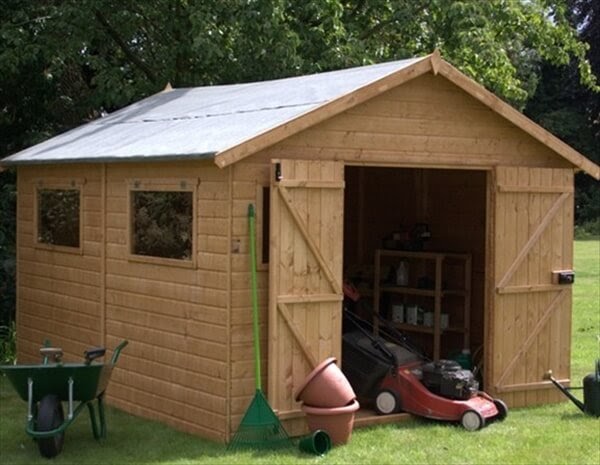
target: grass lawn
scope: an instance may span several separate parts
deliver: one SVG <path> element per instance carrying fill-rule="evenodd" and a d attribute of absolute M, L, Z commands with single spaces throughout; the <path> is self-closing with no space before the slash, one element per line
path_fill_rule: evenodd
<path fill-rule="evenodd" d="M 335 448 L 322 458 L 303 454 L 295 448 L 278 452 L 227 452 L 225 447 L 176 431 L 157 423 L 139 419 L 109 408 L 107 416 L 108 438 L 100 443 L 93 439 L 85 411 L 67 431 L 63 452 L 51 462 L 58 464 L 226 464 L 290 464 L 294 463 L 347 464 L 369 463 L 382 464 L 600 464 L 600 419 L 584 416 L 570 401 L 555 405 L 511 410 L 506 421 L 493 424 L 475 433 L 470 433 L 457 426 L 416 419 L 394 425 L 355 430 L 348 446 Z M 592 371 L 594 362 L 600 355 L 600 241 L 575 242 L 576 281 L 574 291 L 572 370 L 573 385 L 580 385 L 582 377 Z M 24 432 L 26 403 L 17 398 L 5 378 L 0 378 L 0 464 L 32 464 L 49 462 L 39 456 L 36 445 Z"/>

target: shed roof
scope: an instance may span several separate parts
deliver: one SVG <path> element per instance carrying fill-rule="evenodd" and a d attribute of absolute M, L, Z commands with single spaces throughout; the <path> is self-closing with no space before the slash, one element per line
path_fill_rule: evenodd
<path fill-rule="evenodd" d="M 433 54 L 422 57 L 297 77 L 241 84 L 175 89 L 158 93 L 115 112 L 35 145 L 0 161 L 4 165 L 172 160 L 213 158 L 218 166 L 224 167 L 416 77 L 428 72 L 441 75 L 566 159 L 595 178 L 600 180 L 600 167 L 522 114 L 442 59 L 437 50 Z"/>
<path fill-rule="evenodd" d="M 110 114 L 26 149 L 2 161 L 8 164 L 27 164 L 81 162 L 97 162 L 168 159 L 179 158 L 210 158 L 259 134 L 278 126 L 343 95 L 349 94 L 373 82 L 423 59 L 419 58 L 283 79 L 241 84 L 174 89 L 158 93 Z"/>

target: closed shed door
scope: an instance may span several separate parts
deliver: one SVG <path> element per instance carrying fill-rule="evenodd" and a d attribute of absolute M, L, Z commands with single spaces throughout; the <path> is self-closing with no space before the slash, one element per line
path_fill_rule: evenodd
<path fill-rule="evenodd" d="M 333 355 L 341 362 L 342 265 L 343 257 L 343 204 L 344 170 L 342 162 L 320 161 L 273 160 L 271 189 L 269 323 L 268 395 L 271 406 L 279 411 L 280 416 L 289 417 L 300 411 L 293 394 L 316 364 Z"/>
<path fill-rule="evenodd" d="M 495 281 L 493 312 L 488 329 L 487 340 L 492 342 L 486 359 L 490 366 L 491 386 L 485 387 L 514 406 L 533 405 L 559 399 L 559 393 L 542 375 L 551 368 L 556 378 L 567 380 L 570 372 L 570 346 L 572 291 L 570 285 L 553 284 L 552 271 L 572 268 L 573 229 L 573 170 L 512 167 L 501 167 L 496 170 L 495 203 L 494 277 Z"/>

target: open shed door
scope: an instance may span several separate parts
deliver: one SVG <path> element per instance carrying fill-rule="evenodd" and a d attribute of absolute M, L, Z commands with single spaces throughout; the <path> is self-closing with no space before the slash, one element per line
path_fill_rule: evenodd
<path fill-rule="evenodd" d="M 292 418 L 300 409 L 294 398 L 294 392 L 316 365 L 332 355 L 341 362 L 342 268 L 343 254 L 343 210 L 344 168 L 342 162 L 325 161 L 275 160 L 272 164 L 270 222 L 269 295 L 269 322 L 268 397 L 272 406 L 282 418 Z"/>
<path fill-rule="evenodd" d="M 570 347 L 572 291 L 570 285 L 554 284 L 552 271 L 572 269 L 573 225 L 573 171 L 569 169 L 510 167 L 498 167 L 495 178 L 495 208 L 493 254 L 495 263 L 492 314 L 488 322 L 486 339 L 488 343 L 486 379 L 492 381 L 485 388 L 513 406 L 532 405 L 557 400 L 561 396 L 543 376 L 547 370 L 552 369 L 556 378 L 566 381 L 570 374 Z"/>

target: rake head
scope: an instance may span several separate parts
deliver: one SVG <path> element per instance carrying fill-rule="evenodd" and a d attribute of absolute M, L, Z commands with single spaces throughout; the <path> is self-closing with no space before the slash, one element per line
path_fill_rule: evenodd
<path fill-rule="evenodd" d="M 291 446 L 292 442 L 261 391 L 257 390 L 255 395 L 242 420 L 233 438 L 228 446 L 228 450 L 233 450 L 246 448 L 259 449 L 271 449 Z"/>

